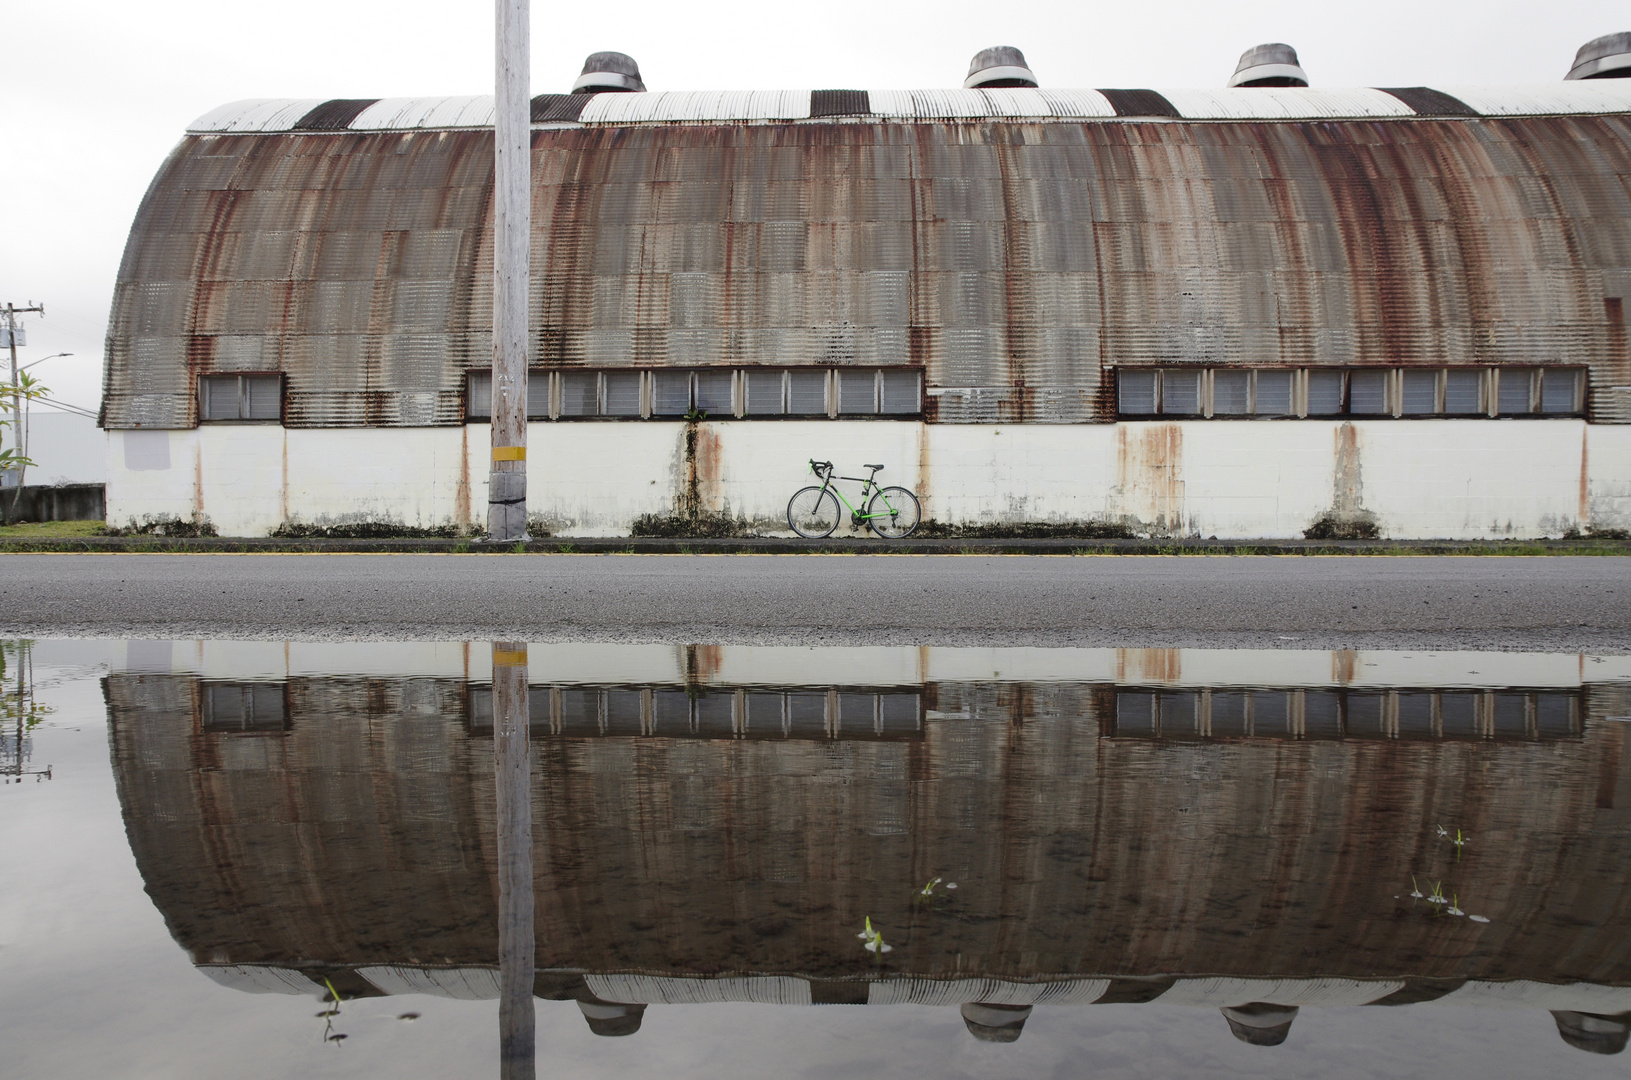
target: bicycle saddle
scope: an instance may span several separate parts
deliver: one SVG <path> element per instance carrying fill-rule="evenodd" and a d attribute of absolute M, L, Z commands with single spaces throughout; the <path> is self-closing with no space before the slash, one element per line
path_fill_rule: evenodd
<path fill-rule="evenodd" d="M 875 471 L 882 471 L 885 467 L 882 465 L 867 464 L 862 466 Z"/>

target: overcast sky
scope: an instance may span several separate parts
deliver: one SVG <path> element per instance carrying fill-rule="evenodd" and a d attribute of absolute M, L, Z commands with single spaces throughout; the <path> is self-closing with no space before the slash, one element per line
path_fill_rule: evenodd
<path fill-rule="evenodd" d="M 219 103 L 250 97 L 370 97 L 491 92 L 493 4 L 487 0 L 287 0 L 257 4 L 198 0 L 0 0 L 0 101 L 8 133 L 0 163 L 0 302 L 44 302 L 46 318 L 30 317 L 24 363 L 62 350 L 76 354 L 36 369 L 63 400 L 94 407 L 100 395 L 102 349 L 109 299 L 131 219 L 148 183 L 189 122 Z M 589 52 L 615 48 L 635 56 L 650 89 L 910 88 L 959 86 L 973 52 L 996 43 L 1020 46 L 1045 87 L 1222 86 L 1245 48 L 1276 39 L 1294 44 L 1315 86 L 1403 86 L 1557 81 L 1568 69 L 1578 45 L 1603 33 L 1631 29 L 1631 9 L 1603 0 L 1369 0 L 1357 3 L 1149 0 L 1143 3 L 994 3 L 825 0 L 818 4 L 623 1 L 615 4 L 534 4 L 533 92 L 566 91 Z"/>

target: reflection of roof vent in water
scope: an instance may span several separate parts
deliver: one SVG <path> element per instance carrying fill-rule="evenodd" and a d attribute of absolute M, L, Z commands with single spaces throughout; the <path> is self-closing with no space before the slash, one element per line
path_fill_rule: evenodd
<path fill-rule="evenodd" d="M 1631 77 L 1631 32 L 1623 32 L 1601 36 L 1587 43 L 1578 50 L 1574 63 L 1564 80 L 1577 80 Z"/>
<path fill-rule="evenodd" d="M 646 1004 L 593 1002 L 579 1000 L 578 1005 L 594 1035 L 613 1037 L 633 1034 L 640 1029 Z"/>
<path fill-rule="evenodd" d="M 1552 1010 L 1560 1037 L 1571 1046 L 1584 1051 L 1607 1055 L 1618 1054 L 1624 1050 L 1631 1036 L 1631 1012 L 1610 1016 L 1567 1011 Z"/>
<path fill-rule="evenodd" d="M 1284 1042 L 1299 1011 L 1297 1007 L 1263 1003 L 1252 1003 L 1244 1005 L 1219 1009 L 1236 1038 L 1249 1044 L 1263 1046 L 1274 1046 Z"/>
<path fill-rule="evenodd" d="M 999 46 L 985 49 L 975 55 L 970 65 L 969 72 L 963 86 L 968 88 L 1038 87 L 1037 79 L 1029 67 L 1020 49 L 1009 46 Z"/>
<path fill-rule="evenodd" d="M 1032 1006 L 982 1003 L 966 1003 L 961 1006 L 961 1014 L 970 1033 L 979 1040 L 993 1042 L 1014 1042 L 1019 1038 L 1026 1020 L 1032 1012 Z"/>
<path fill-rule="evenodd" d="M 1295 48 L 1283 43 L 1267 43 L 1255 47 L 1242 54 L 1234 74 L 1226 84 L 1230 87 L 1305 87 L 1309 85 L 1306 73 L 1301 66 Z"/>
<path fill-rule="evenodd" d="M 638 66 L 633 58 L 620 52 L 597 52 L 587 58 L 580 76 L 573 84 L 570 92 L 591 94 L 605 92 L 644 92 L 646 88 L 642 80 Z"/>

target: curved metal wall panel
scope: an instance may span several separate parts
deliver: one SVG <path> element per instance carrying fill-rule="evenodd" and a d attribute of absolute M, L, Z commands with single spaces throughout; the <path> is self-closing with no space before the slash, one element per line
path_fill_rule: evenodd
<path fill-rule="evenodd" d="M 1631 288 L 1631 124 L 1622 115 L 1554 118 L 1271 123 L 988 121 L 587 126 L 534 132 L 533 362 L 561 366 L 921 365 L 931 421 L 1078 422 L 1113 418 L 1103 373 L 1117 366 L 1182 364 L 1282 366 L 1571 364 L 1591 367 L 1590 418 L 1631 422 L 1631 355 L 1622 310 Z M 282 372 L 289 426 L 458 424 L 466 369 L 489 362 L 491 137 L 479 129 L 187 137 L 163 166 L 138 214 L 116 288 L 105 372 L 107 426 L 191 427 L 196 376 L 217 370 Z M 476 98 L 412 113 L 432 119 L 482 107 Z M 601 95 L 631 105 L 658 95 Z"/>

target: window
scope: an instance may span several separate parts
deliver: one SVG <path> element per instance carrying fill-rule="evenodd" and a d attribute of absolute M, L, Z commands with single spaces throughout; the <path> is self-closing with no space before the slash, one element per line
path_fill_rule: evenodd
<path fill-rule="evenodd" d="M 653 372 L 652 415 L 657 416 L 682 416 L 691 410 L 691 371 L 664 370 Z"/>
<path fill-rule="evenodd" d="M 529 687 L 529 729 L 533 735 L 579 738 L 622 737 L 831 740 L 916 739 L 923 734 L 924 702 L 918 688 L 850 689 L 815 687 L 746 690 L 723 687 L 683 689 L 673 685 L 639 686 L 568 686 Z M 465 697 L 470 734 L 490 738 L 493 732 L 492 687 L 472 684 Z"/>
<path fill-rule="evenodd" d="M 1483 389 L 1486 381 L 1485 371 L 1478 369 L 1449 369 L 1446 373 L 1443 411 L 1448 415 L 1477 415 L 1486 412 Z"/>
<path fill-rule="evenodd" d="M 1547 369 L 1542 372 L 1540 400 L 1541 412 L 1545 414 L 1571 414 L 1583 411 L 1581 397 L 1582 372 L 1577 369 Z"/>
<path fill-rule="evenodd" d="M 801 369 L 788 371 L 788 388 L 787 409 L 788 415 L 813 416 L 829 416 L 828 392 L 831 378 L 826 370 Z"/>
<path fill-rule="evenodd" d="M 202 687 L 203 727 L 205 731 L 247 733 L 279 733 L 285 730 L 287 721 L 283 685 L 275 683 L 205 683 Z"/>
<path fill-rule="evenodd" d="M 1258 415 L 1279 416 L 1296 415 L 1294 390 L 1295 372 L 1288 370 L 1264 370 L 1254 372 L 1255 387 L 1253 411 Z"/>
<path fill-rule="evenodd" d="M 789 416 L 824 417 L 829 415 L 828 387 L 833 375 L 828 369 L 748 369 L 742 372 L 744 389 L 744 414 L 753 417 L 785 415 Z M 897 377 L 895 393 L 897 398 L 904 398 L 907 392 L 901 388 L 900 378 L 909 381 L 911 408 L 885 410 L 916 413 L 921 410 L 918 400 L 919 373 L 915 370 L 885 371 L 885 378 Z M 857 390 L 852 383 L 851 392 Z"/>
<path fill-rule="evenodd" d="M 1328 416 L 1343 414 L 1346 397 L 1346 372 L 1333 370 L 1312 370 L 1308 373 L 1307 412 L 1308 416 Z"/>
<path fill-rule="evenodd" d="M 1438 413 L 1438 396 L 1439 372 L 1435 370 L 1407 369 L 1402 372 L 1402 415 L 1430 415 Z"/>
<path fill-rule="evenodd" d="M 1389 417 L 1578 416 L 1584 412 L 1586 381 L 1583 368 L 1500 368 L 1476 366 L 1438 368 L 1262 369 L 1230 368 L 1195 369 L 1186 366 L 1157 369 L 1122 369 L 1117 372 L 1117 405 L 1119 416 L 1204 416 L 1217 418 L 1331 416 Z"/>
<path fill-rule="evenodd" d="M 923 411 L 922 371 L 914 368 L 872 368 L 838 369 L 824 368 L 716 368 L 647 370 L 627 369 L 531 371 L 528 376 L 528 420 L 603 418 L 680 418 L 696 410 L 713 418 L 748 417 L 830 417 L 836 409 L 843 416 L 917 416 Z M 472 421 L 488 421 L 491 407 L 491 374 L 485 369 L 467 374 L 466 419 Z"/>
<path fill-rule="evenodd" d="M 1157 414 L 1190 416 L 1202 414 L 1202 369 L 1126 370 L 1118 373 L 1118 400 L 1120 412 L 1125 415 L 1153 415 Z"/>
<path fill-rule="evenodd" d="M 200 377 L 199 419 L 203 421 L 278 421 L 281 417 L 281 376 L 276 374 L 214 375 Z"/>
<path fill-rule="evenodd" d="M 1109 737 L 1178 740 L 1211 739 L 1251 739 L 1502 740 L 1525 741 L 1579 738 L 1582 731 L 1582 699 L 1578 690 L 1452 689 L 1412 688 L 1395 690 L 1184 688 L 1109 687 L 1101 699 L 1110 715 L 1103 730 Z"/>
<path fill-rule="evenodd" d="M 492 395 L 491 370 L 473 370 L 467 374 L 467 389 L 466 412 L 467 419 L 490 420 Z M 550 403 L 548 374 L 544 372 L 529 371 L 527 389 L 528 419 L 545 419 L 549 417 Z"/>
<path fill-rule="evenodd" d="M 1533 412 L 1533 385 L 1539 373 L 1533 369 L 1517 368 L 1502 368 L 1496 374 L 1499 381 L 1498 412 L 1502 415 L 1521 415 Z"/>
<path fill-rule="evenodd" d="M 1357 370 L 1350 373 L 1349 379 L 1350 391 L 1349 412 L 1358 415 L 1385 415 L 1391 413 L 1388 389 L 1390 370 Z"/>
<path fill-rule="evenodd" d="M 620 371 L 607 371 L 600 373 L 601 383 L 601 411 L 604 416 L 637 417 L 642 414 L 642 373 L 638 371 L 624 370 Z"/>
<path fill-rule="evenodd" d="M 695 373 L 694 404 L 696 410 L 714 416 L 733 416 L 736 412 L 733 396 L 734 372 L 730 370 L 706 369 Z"/>
<path fill-rule="evenodd" d="M 1251 411 L 1250 394 L 1250 370 L 1219 370 L 1214 373 L 1213 400 L 1213 411 L 1215 415 L 1249 415 Z"/>

